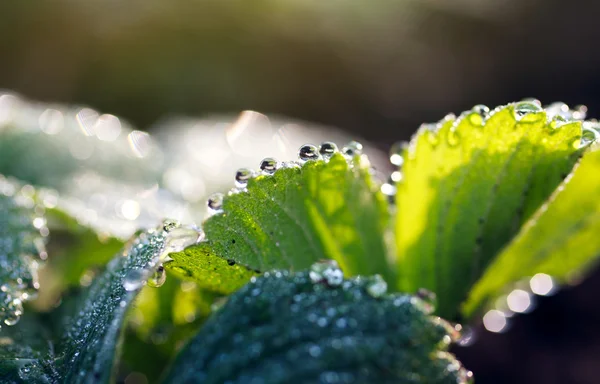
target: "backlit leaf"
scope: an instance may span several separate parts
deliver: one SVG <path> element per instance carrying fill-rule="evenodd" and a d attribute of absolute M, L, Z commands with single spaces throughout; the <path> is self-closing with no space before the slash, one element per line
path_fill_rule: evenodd
<path fill-rule="evenodd" d="M 452 318 L 456 316 L 460 303 L 465 299 L 469 290 L 501 248 L 517 233 L 520 227 L 547 198 L 565 176 L 569 173 L 580 154 L 579 147 L 582 130 L 580 121 L 565 122 L 558 119 L 550 120 L 550 116 L 534 102 L 522 102 L 498 108 L 490 114 L 482 106 L 465 113 L 457 119 L 450 117 L 436 125 L 423 125 L 404 152 L 403 177 L 397 188 L 396 244 L 399 260 L 400 290 L 413 292 L 422 287 L 437 292 L 440 315 Z"/>

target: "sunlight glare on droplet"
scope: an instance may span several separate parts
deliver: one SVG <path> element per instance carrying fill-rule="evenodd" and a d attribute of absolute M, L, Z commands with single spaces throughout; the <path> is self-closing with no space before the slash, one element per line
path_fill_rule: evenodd
<path fill-rule="evenodd" d="M 36 229 L 40 229 L 46 225 L 46 219 L 43 217 L 37 217 L 33 220 L 33 224 Z"/>
<path fill-rule="evenodd" d="M 108 114 L 102 114 L 97 120 L 94 126 L 93 130 L 98 138 L 103 141 L 112 141 L 116 140 L 119 136 L 122 129 L 120 120 L 116 116 Z"/>
<path fill-rule="evenodd" d="M 135 220 L 140 214 L 140 207 L 139 203 L 133 200 L 126 200 L 122 202 L 120 210 L 123 217 L 128 220 Z"/>
<path fill-rule="evenodd" d="M 388 196 L 392 196 L 396 194 L 396 187 L 393 185 L 388 183 L 384 183 L 381 187 L 381 191 L 384 195 Z"/>
<path fill-rule="evenodd" d="M 42 131 L 43 132 L 49 135 L 54 135 L 59 133 L 64 127 L 64 118 L 63 113 L 59 111 L 54 109 L 46 109 L 40 116 L 38 120 L 39 126 Z"/>
<path fill-rule="evenodd" d="M 528 292 L 521 289 L 514 289 L 507 297 L 507 303 L 510 310 L 517 313 L 522 313 L 527 312 L 530 308 L 532 303 L 531 296 Z"/>
<path fill-rule="evenodd" d="M 488 331 L 498 333 L 502 332 L 505 330 L 507 323 L 506 317 L 503 312 L 494 309 L 487 312 L 483 317 L 483 322 L 484 326 Z"/>
<path fill-rule="evenodd" d="M 87 136 L 94 136 L 94 127 L 99 117 L 99 113 L 89 108 L 82 108 L 75 116 L 77 122 L 82 132 Z"/>
<path fill-rule="evenodd" d="M 554 288 L 554 284 L 553 279 L 548 274 L 538 273 L 532 277 L 530 281 L 530 285 L 532 292 L 538 295 L 542 295 L 542 296 L 550 294 Z"/>
<path fill-rule="evenodd" d="M 128 134 L 127 139 L 130 147 L 134 154 L 139 158 L 143 158 L 148 155 L 151 149 L 152 145 L 151 138 L 149 134 L 145 132 L 135 130 Z"/>

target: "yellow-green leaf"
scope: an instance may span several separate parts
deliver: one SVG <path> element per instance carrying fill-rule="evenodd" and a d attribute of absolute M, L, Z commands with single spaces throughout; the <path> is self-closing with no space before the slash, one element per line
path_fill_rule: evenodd
<path fill-rule="evenodd" d="M 455 317 L 470 288 L 496 254 L 518 231 L 520 227 L 546 199 L 569 172 L 580 154 L 579 148 L 582 132 L 581 121 L 566 122 L 558 118 L 549 121 L 549 115 L 534 102 L 523 102 L 498 108 L 491 113 L 484 106 L 479 106 L 455 119 L 451 116 L 436 125 L 423 125 L 404 152 L 403 178 L 397 187 L 396 245 L 398 254 L 399 288 L 412 293 L 419 288 L 426 288 L 437 292 L 440 314 L 450 318 Z"/>
<path fill-rule="evenodd" d="M 574 277 L 578 276 L 595 263 L 600 253 L 600 202 L 598 198 L 600 191 L 600 151 L 594 150 L 584 156 L 572 174 L 556 191 L 549 201 L 541 207 L 523 227 L 520 233 L 497 257 L 474 287 L 464 308 L 465 315 L 470 315 L 489 299 L 501 294 L 508 285 L 526 277 L 539 273 L 549 274 L 560 282 L 567 282 Z"/>

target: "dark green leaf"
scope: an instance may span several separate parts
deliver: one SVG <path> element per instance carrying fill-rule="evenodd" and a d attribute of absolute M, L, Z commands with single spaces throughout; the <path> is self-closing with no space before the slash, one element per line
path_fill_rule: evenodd
<path fill-rule="evenodd" d="M 40 376 L 42 372 L 50 377 L 52 382 L 85 383 L 106 383 L 112 378 L 114 365 L 118 358 L 127 313 L 140 289 L 147 281 L 160 282 L 153 274 L 157 272 L 169 252 L 179 249 L 197 239 L 197 232 L 173 225 L 170 221 L 163 229 L 147 231 L 131 241 L 108 265 L 105 271 L 98 275 L 91 285 L 74 298 L 65 300 L 59 310 L 55 311 L 51 323 L 55 334 L 60 335 L 60 339 L 41 365 L 35 364 L 30 371 Z"/>
<path fill-rule="evenodd" d="M 47 372 L 52 369 L 46 366 L 45 359 L 53 358 L 53 345 L 51 333 L 46 327 L 43 320 L 34 314 L 26 313 L 17 326 L 5 327 L 0 331 L 0 382 L 5 384 L 20 383 L 50 383 L 50 377 Z"/>
<path fill-rule="evenodd" d="M 428 314 L 430 309 L 427 304 L 412 296 L 401 294 L 390 295 L 385 292 L 385 284 L 379 275 L 371 278 L 359 277 L 347 280 L 333 272 L 340 269 L 331 268 L 328 281 L 325 275 L 314 275 L 317 270 L 292 274 L 287 271 L 267 272 L 231 296 L 226 304 L 210 318 L 200 332 L 180 353 L 167 378 L 166 383 L 248 383 L 253 382 L 284 383 L 296 382 L 447 383 L 464 383 L 470 376 L 446 350 L 454 330 L 446 322 Z"/>

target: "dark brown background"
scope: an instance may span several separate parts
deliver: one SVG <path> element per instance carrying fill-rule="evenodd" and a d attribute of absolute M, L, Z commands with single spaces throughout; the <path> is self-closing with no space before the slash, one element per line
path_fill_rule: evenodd
<path fill-rule="evenodd" d="M 456 113 L 480 102 L 492 106 L 532 96 L 546 103 L 557 100 L 589 106 L 592 117 L 600 116 L 599 29 L 600 3 L 595 1 L 525 0 L 298 1 L 142 0 L 124 2 L 115 0 L 44 0 L 12 1 L 0 1 L 0 88 L 15 90 L 33 99 L 91 105 L 100 110 L 125 117 L 138 127 L 151 130 L 154 121 L 171 114 L 201 115 L 252 109 L 340 126 L 385 148 L 397 139 L 407 139 L 421 122 L 438 120 L 448 112 Z M 481 334 L 474 346 L 457 350 L 467 367 L 473 370 L 480 383 L 600 383 L 600 312 L 596 297 L 600 290 L 599 273 L 578 287 L 540 301 L 535 313 L 516 318 L 508 335 Z"/>

